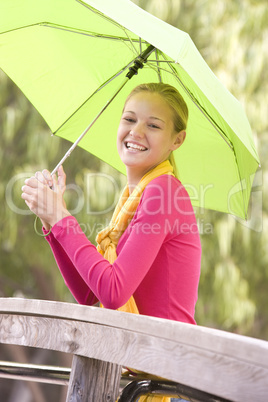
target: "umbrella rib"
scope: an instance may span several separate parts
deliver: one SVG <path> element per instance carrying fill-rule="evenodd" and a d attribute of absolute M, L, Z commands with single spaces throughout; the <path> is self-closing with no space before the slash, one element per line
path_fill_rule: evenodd
<path fill-rule="evenodd" d="M 71 119 L 74 114 L 91 98 L 98 92 L 117 77 L 121 75 L 129 66 L 133 65 L 137 59 L 138 58 L 134 58 L 124 67 L 121 70 L 111 77 L 104 83 L 91 94 L 65 121 L 55 130 L 53 134 L 57 133 L 57 132 L 67 121 Z M 142 64 L 145 62 L 154 48 L 151 44 L 144 52 L 140 54 L 142 58 Z M 125 76 L 129 79 L 132 77 L 128 75 L 129 73 Z M 147 52 L 146 56 L 143 53 L 145 53 Z M 149 55 L 148 53 L 149 49 L 150 51 Z M 144 61 L 143 57 L 146 57 Z M 137 68 L 141 68 L 140 66 Z"/>
<path fill-rule="evenodd" d="M 175 62 L 176 61 L 168 60 L 162 60 L 158 59 L 154 60 L 150 59 L 150 62 L 157 63 L 157 64 L 164 63 L 170 63 L 179 64 Z M 164 71 L 168 72 L 168 70 L 166 70 Z"/>
<path fill-rule="evenodd" d="M 111 77 L 94 91 L 76 110 L 52 133 L 55 134 L 68 122 L 66 121 L 68 121 L 74 116 L 77 111 L 83 107 L 90 98 L 91 98 L 98 92 L 102 89 L 108 84 L 123 73 L 127 68 L 133 64 L 133 61 L 136 59 L 132 59 L 125 67 L 124 66 L 121 70 Z"/>
<path fill-rule="evenodd" d="M 142 52 L 142 41 L 141 37 L 139 37 L 139 41 L 140 55 Z"/>
<path fill-rule="evenodd" d="M 138 39 L 132 39 L 128 34 L 126 30 L 122 27 L 125 33 L 126 37 L 123 37 L 115 36 L 98 34 L 93 32 L 90 33 L 85 31 L 81 31 L 74 28 L 71 29 L 71 28 L 54 24 L 41 23 L 43 24 L 39 24 L 39 25 L 47 27 L 61 30 L 73 33 L 75 33 L 83 35 L 100 39 L 113 40 L 121 41 L 126 44 L 126 43 L 130 43 L 131 45 L 132 46 L 128 48 L 131 50 L 137 55 L 139 55 L 139 54 L 134 44 L 136 41 L 136 43 L 140 43 L 140 38 Z M 147 44 L 147 42 L 143 40 L 143 44 Z"/>
<path fill-rule="evenodd" d="M 128 34 L 125 32 L 127 36 L 127 38 L 118 36 L 106 35 L 101 34 L 93 32 L 78 30 L 74 28 L 70 28 L 62 25 L 52 24 L 47 23 L 43 22 L 45 23 L 39 23 L 35 25 L 37 25 L 55 29 L 57 29 L 69 32 L 87 36 L 102 39 L 114 40 L 130 42 L 139 42 L 139 39 L 130 38 Z M 135 48 L 134 45 L 132 46 Z M 137 54 L 136 50 L 136 48 L 135 51 Z M 145 40 L 144 43 L 146 43 Z"/>
<path fill-rule="evenodd" d="M 161 64 L 162 62 L 160 59 L 158 62 L 159 62 L 157 68 L 154 64 L 150 64 L 152 63 L 150 62 L 157 63 L 157 62 L 157 60 L 150 60 L 147 62 L 147 66 L 148 66 L 154 70 L 156 71 L 159 70 L 163 71 L 172 75 L 173 75 L 175 74 L 171 71 L 167 69 L 160 66 L 160 62 Z"/>
<path fill-rule="evenodd" d="M 75 28 L 70 28 L 68 27 L 55 24 L 51 24 L 46 22 L 41 22 L 33 24 L 25 25 L 21 27 L 17 27 L 0 33 L 0 35 L 15 31 L 16 31 L 33 27 L 38 26 L 56 29 L 87 36 L 102 39 L 114 40 L 128 42 L 133 42 L 131 43 L 137 42 L 137 43 L 141 40 L 134 38 L 130 38 L 125 31 L 127 38 L 125 37 L 107 35 L 103 35 L 92 32 L 78 30 Z M 146 40 L 142 43 L 147 44 Z M 137 53 L 136 48 L 135 51 Z"/>
<path fill-rule="evenodd" d="M 136 49 L 136 48 L 133 43 L 133 41 L 129 35 L 128 34 L 126 30 L 126 29 L 123 28 L 124 31 L 129 40 L 130 43 L 134 51 L 134 54 L 135 52 L 137 56 L 139 54 L 137 50 Z M 140 43 L 140 37 L 138 40 L 135 41 Z"/>
<path fill-rule="evenodd" d="M 238 173 L 240 186 L 241 188 L 242 198 L 244 210 L 245 218 L 246 221 L 248 219 L 248 215 L 246 206 L 245 195 L 245 188 L 243 188 L 242 179 L 240 172 L 239 166 L 237 160 L 236 151 L 237 150 L 233 149 L 235 160 L 236 165 Z"/>
<path fill-rule="evenodd" d="M 180 64 L 177 62 L 175 62 L 167 60 L 159 60 L 160 64 L 162 62 L 166 62 L 171 70 L 168 70 L 158 65 L 156 69 L 152 64 L 149 64 L 153 61 L 151 59 L 148 63 L 148 65 L 156 70 L 161 70 L 173 75 L 190 98 L 192 101 L 197 107 L 208 121 L 212 124 L 215 129 L 222 138 L 231 149 L 234 150 L 234 146 L 226 136 L 222 130 L 210 115 L 206 112 L 202 106 L 194 96 L 185 85 L 179 77 L 172 63 L 175 64 Z M 161 51 L 163 58 L 166 57 Z"/>
<path fill-rule="evenodd" d="M 51 173 L 52 175 L 57 172 L 59 168 L 63 163 L 71 154 L 90 129 L 102 114 L 107 108 L 117 95 L 122 89 L 128 81 L 130 79 L 126 76 L 125 80 L 124 81 L 117 90 L 103 107 L 93 120 L 82 133 L 68 150 L 60 161 Z"/>
<path fill-rule="evenodd" d="M 76 0 L 76 2 L 80 4 L 82 6 L 86 8 L 92 12 L 96 14 L 110 23 L 121 29 L 125 31 L 125 29 L 122 25 L 118 23 L 114 20 L 108 17 L 104 14 L 102 13 L 98 10 L 93 7 L 88 5 L 84 3 L 80 0 Z"/>
<path fill-rule="evenodd" d="M 158 54 L 157 49 L 155 49 L 154 53 L 155 51 L 156 60 L 157 68 L 157 72 L 160 84 L 162 81 L 161 72 L 159 66 Z"/>
<path fill-rule="evenodd" d="M 173 73 L 172 73 L 176 79 L 180 84 L 185 91 L 193 102 L 204 116 L 213 126 L 218 133 L 226 143 L 233 151 L 234 149 L 233 145 L 230 141 L 226 136 L 222 130 L 210 115 L 206 112 L 202 106 L 194 96 L 190 90 L 186 87 L 177 74 L 173 66 L 168 62 L 168 64 Z"/>
<path fill-rule="evenodd" d="M 134 51 L 137 55 L 139 54 L 134 45 L 133 42 L 139 42 L 140 46 L 140 55 L 142 52 L 142 47 L 141 45 L 142 41 L 140 36 L 139 39 L 132 39 L 128 33 L 129 32 L 133 33 L 130 31 L 122 25 L 118 23 L 114 20 L 108 17 L 95 8 L 81 2 L 83 1 L 79 0 L 76 0 L 79 4 L 83 6 L 92 12 L 96 14 L 110 23 L 121 29 L 125 34 L 127 36 L 128 40 L 126 38 L 122 38 L 122 40 L 130 42 L 134 50 Z M 149 44 L 145 41 L 143 41 L 144 44 Z M 112 38 L 115 39 L 116 39 L 116 37 Z"/>

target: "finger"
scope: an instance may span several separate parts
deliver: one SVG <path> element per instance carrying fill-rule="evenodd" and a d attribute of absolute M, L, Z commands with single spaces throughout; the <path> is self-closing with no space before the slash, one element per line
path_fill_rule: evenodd
<path fill-rule="evenodd" d="M 62 166 L 63 165 L 61 165 L 58 170 L 58 184 L 61 191 L 64 192 L 66 187 L 66 175 Z"/>
<path fill-rule="evenodd" d="M 40 183 L 35 176 L 32 176 L 32 177 L 25 180 L 25 184 L 28 186 L 33 187 L 31 188 L 36 188 L 38 187 Z"/>
<path fill-rule="evenodd" d="M 51 188 L 53 184 L 53 180 L 50 172 L 46 169 L 45 168 L 42 172 L 43 175 L 47 181 L 48 184 Z"/>
<path fill-rule="evenodd" d="M 24 201 L 25 200 L 26 203 L 29 207 L 30 208 L 31 203 L 32 205 L 33 199 L 33 194 L 29 193 L 28 194 L 25 190 L 21 195 L 21 197 Z"/>
<path fill-rule="evenodd" d="M 25 200 L 26 202 L 26 200 L 29 201 L 29 194 L 24 191 L 21 195 L 21 198 Z"/>
<path fill-rule="evenodd" d="M 46 185 L 48 185 L 48 181 L 47 180 L 43 174 L 42 172 L 38 171 L 35 174 L 35 178 L 40 182 Z"/>
<path fill-rule="evenodd" d="M 25 203 L 30 210 L 35 213 L 36 213 L 37 210 L 36 209 L 37 206 L 35 201 L 32 199 L 32 195 L 29 195 L 25 193 L 22 193 L 21 197 L 25 202 Z"/>
<path fill-rule="evenodd" d="M 55 172 L 52 176 L 53 183 L 52 186 L 54 191 L 58 192 L 59 189 L 58 180 L 56 173 Z"/>
<path fill-rule="evenodd" d="M 42 188 L 47 187 L 47 184 L 45 184 L 40 181 L 34 176 L 33 176 L 30 178 L 25 180 L 25 185 L 30 187 L 34 189 L 44 189 Z"/>
<path fill-rule="evenodd" d="M 22 185 L 21 191 L 22 189 L 23 193 L 30 194 L 30 195 L 35 193 L 36 191 L 36 189 L 30 186 L 26 185 L 24 185 L 23 187 Z"/>

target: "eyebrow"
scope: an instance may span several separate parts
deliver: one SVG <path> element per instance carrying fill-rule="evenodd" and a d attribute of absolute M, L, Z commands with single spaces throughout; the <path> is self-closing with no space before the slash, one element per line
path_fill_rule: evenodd
<path fill-rule="evenodd" d="M 163 119 L 153 116 L 149 116 L 150 119 L 158 120 L 163 122 L 165 125 L 166 123 Z M 136 114 L 136 113 L 130 110 L 124 110 L 123 113 L 129 113 Z"/>
<path fill-rule="evenodd" d="M 135 112 L 128 110 L 123 110 L 123 113 L 130 113 L 135 114 Z"/>
<path fill-rule="evenodd" d="M 162 119 L 157 117 L 151 116 L 149 116 L 149 118 L 161 121 L 164 123 L 167 123 Z"/>

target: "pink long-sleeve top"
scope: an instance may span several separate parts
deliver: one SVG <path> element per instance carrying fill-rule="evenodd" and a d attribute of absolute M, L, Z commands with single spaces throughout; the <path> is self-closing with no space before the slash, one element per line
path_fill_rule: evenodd
<path fill-rule="evenodd" d="M 197 224 L 189 197 L 179 180 L 169 175 L 163 175 L 154 179 L 146 186 L 135 214 L 128 227 L 121 237 L 117 246 L 117 259 L 112 265 L 98 253 L 95 246 L 89 241 L 74 217 L 66 217 L 53 226 L 51 234 L 46 237 L 51 247 L 60 270 L 69 289 L 80 304 L 92 305 L 99 301 L 107 308 L 116 309 L 124 305 L 133 294 L 140 314 L 166 318 L 195 324 L 194 314 L 198 293 L 198 285 L 200 273 L 201 247 Z"/>

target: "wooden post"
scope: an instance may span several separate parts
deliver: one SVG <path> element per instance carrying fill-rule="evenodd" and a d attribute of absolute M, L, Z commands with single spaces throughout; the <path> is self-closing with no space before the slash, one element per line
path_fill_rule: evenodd
<path fill-rule="evenodd" d="M 121 375 L 121 367 L 119 365 L 90 358 L 74 355 L 72 365 L 67 397 L 66 402 L 115 402 L 119 395 L 119 390 Z"/>

